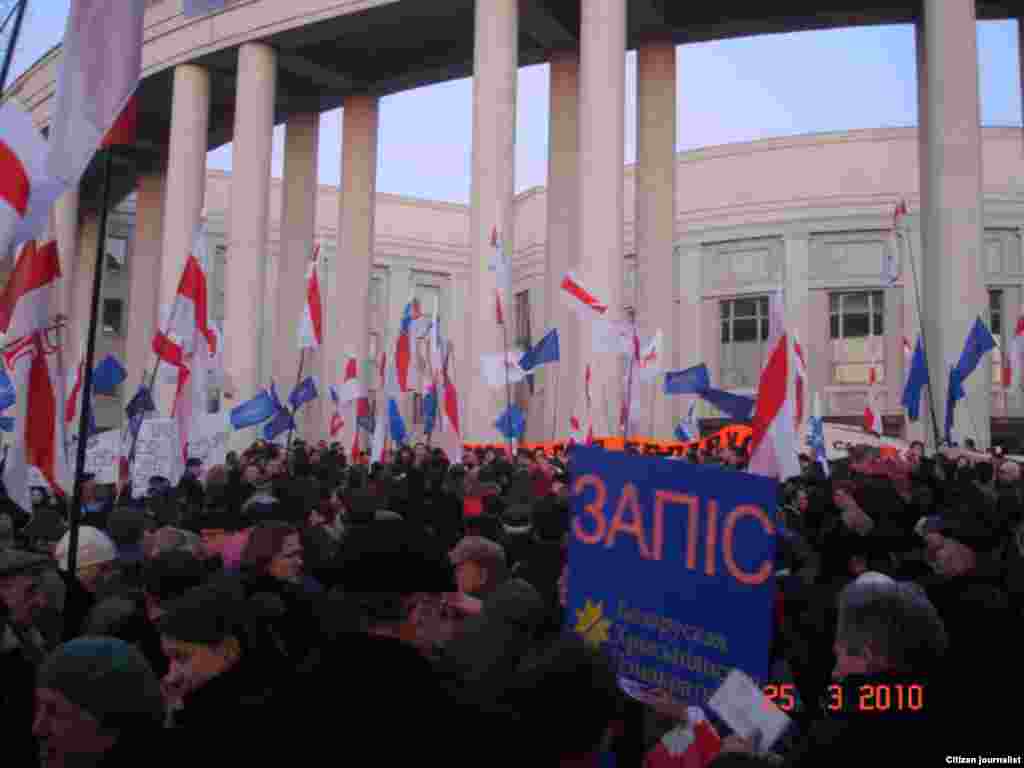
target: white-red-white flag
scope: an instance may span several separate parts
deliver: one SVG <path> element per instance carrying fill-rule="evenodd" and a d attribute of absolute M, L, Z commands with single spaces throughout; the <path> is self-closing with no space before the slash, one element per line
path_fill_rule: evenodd
<path fill-rule="evenodd" d="M 792 337 L 786 332 L 780 298 L 773 297 L 771 303 L 771 319 L 772 337 L 769 343 L 769 356 L 761 372 L 752 426 L 749 467 L 751 472 L 783 480 L 800 475 L 797 434 L 795 427 L 795 373 L 791 349 Z"/>
<path fill-rule="evenodd" d="M 863 426 L 865 431 L 879 435 L 883 435 L 882 414 L 882 406 L 879 401 L 882 394 L 878 383 L 876 368 L 872 366 L 869 372 L 869 380 L 868 401 L 864 413 L 864 419 Z"/>
<path fill-rule="evenodd" d="M 39 246 L 31 239 L 19 251 L 14 270 L 0 298 L 0 328 L 11 340 L 4 350 L 4 361 L 18 396 L 14 405 L 14 438 L 4 462 L 3 481 L 9 497 L 26 512 L 32 511 L 28 472 L 29 466 L 36 466 L 56 493 L 63 496 L 69 488 L 63 413 L 65 398 L 64 376 L 55 332 L 49 331 L 51 311 L 56 308 L 58 283 L 61 273 L 56 242 L 51 241 Z"/>
<path fill-rule="evenodd" d="M 511 263 L 503 240 L 499 235 L 496 227 L 492 230 L 491 245 L 494 250 L 488 268 L 495 273 L 496 281 L 496 323 L 502 326 L 505 322 L 503 304 L 511 290 Z"/>
<path fill-rule="evenodd" d="M 660 376 L 664 371 L 663 334 L 660 328 L 640 350 L 638 357 L 634 364 L 639 382 L 648 382 Z"/>
<path fill-rule="evenodd" d="M 307 270 L 306 280 L 305 301 L 299 328 L 298 343 L 300 349 L 312 348 L 317 350 L 322 344 L 323 309 L 318 276 L 318 266 L 319 244 L 314 248 L 313 259 Z"/>
<path fill-rule="evenodd" d="M 481 356 L 481 372 L 486 383 L 493 388 L 502 388 L 507 385 L 519 383 L 525 379 L 528 374 L 519 366 L 520 355 L 510 351 L 506 354 L 486 354 Z"/>
<path fill-rule="evenodd" d="M 187 453 L 187 444 L 194 422 L 208 411 L 208 389 L 211 369 L 218 354 L 219 337 L 212 319 L 208 279 L 209 261 L 205 226 L 200 225 L 195 235 L 190 253 L 187 258 L 174 300 L 168 311 L 168 320 L 154 338 L 154 349 L 160 361 L 177 368 L 176 390 L 172 413 L 178 424 L 183 460 Z"/>
<path fill-rule="evenodd" d="M 46 172 L 48 145 L 34 125 L 29 115 L 11 99 L 0 107 L 0 256 L 6 257 L 11 248 L 39 237 L 46 228 L 50 208 L 66 187 L 63 183 L 48 176 Z"/>
<path fill-rule="evenodd" d="M 359 377 L 358 364 L 358 358 L 351 352 L 346 353 L 346 360 L 343 375 L 343 382 L 341 386 L 338 390 L 338 395 L 340 404 L 345 404 L 367 396 L 365 389 Z"/>
<path fill-rule="evenodd" d="M 564 276 L 560 285 L 560 295 L 569 307 L 575 312 L 580 313 L 587 318 L 604 315 L 609 307 L 587 288 L 583 284 L 571 270 Z"/>
<path fill-rule="evenodd" d="M 55 108 L 49 136 L 50 149 L 47 165 L 48 175 L 69 184 L 77 184 L 100 145 L 125 111 L 139 83 L 141 72 L 145 0 L 72 0 L 64 34 Z"/>
<path fill-rule="evenodd" d="M 68 371 L 64 415 L 65 429 L 71 432 L 75 431 L 74 425 L 79 416 L 79 409 L 81 404 L 84 381 L 84 360 Z"/>
<path fill-rule="evenodd" d="M 1008 345 L 1004 345 L 1004 361 L 1010 369 L 1008 378 L 1010 388 L 1016 391 L 1020 391 L 1024 378 L 1024 314 L 1017 321 L 1013 335 Z"/>
<path fill-rule="evenodd" d="M 804 352 L 797 333 L 793 330 L 793 341 L 792 345 L 794 372 L 795 422 L 798 431 L 804 420 L 806 384 L 808 377 Z"/>

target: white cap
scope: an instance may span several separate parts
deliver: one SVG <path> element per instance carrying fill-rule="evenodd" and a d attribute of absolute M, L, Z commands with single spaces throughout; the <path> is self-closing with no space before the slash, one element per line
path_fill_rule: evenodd
<path fill-rule="evenodd" d="M 857 584 L 880 585 L 888 586 L 896 583 L 892 578 L 879 572 L 871 571 L 866 571 L 856 578 Z"/>
<path fill-rule="evenodd" d="M 78 532 L 78 554 L 77 569 L 113 561 L 117 556 L 117 550 L 115 545 L 108 535 L 101 530 L 90 526 L 80 526 Z M 70 531 L 64 534 L 57 545 L 55 555 L 61 570 L 68 570 L 68 556 Z"/>

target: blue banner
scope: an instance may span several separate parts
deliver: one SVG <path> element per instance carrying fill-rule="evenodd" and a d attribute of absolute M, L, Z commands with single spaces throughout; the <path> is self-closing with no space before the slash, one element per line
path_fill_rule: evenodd
<path fill-rule="evenodd" d="M 573 454 L 567 621 L 588 643 L 615 656 L 622 677 L 666 689 L 679 701 L 703 706 L 732 669 L 736 666 L 762 685 L 767 681 L 775 588 L 776 508 L 777 482 L 768 478 L 662 459 L 577 447 Z"/>
<path fill-rule="evenodd" d="M 263 390 L 253 398 L 233 408 L 230 412 L 230 420 L 233 428 L 238 430 L 257 425 L 262 423 L 273 417 L 279 409 L 267 391 Z"/>
<path fill-rule="evenodd" d="M 16 394 L 14 385 L 7 372 L 1 365 L 0 367 L 0 411 L 5 410 L 16 403 Z"/>
<path fill-rule="evenodd" d="M 666 395 L 681 394 L 699 394 L 710 388 L 710 377 L 707 366 L 703 363 L 684 370 L 666 372 L 664 379 L 664 391 Z"/>

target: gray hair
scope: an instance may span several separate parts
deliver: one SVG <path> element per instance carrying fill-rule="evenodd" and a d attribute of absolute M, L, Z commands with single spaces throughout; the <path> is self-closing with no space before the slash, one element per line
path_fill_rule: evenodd
<path fill-rule="evenodd" d="M 922 674 L 928 672 L 948 650 L 948 638 L 944 624 L 937 611 L 924 592 L 918 585 L 908 582 L 857 581 L 844 588 L 838 598 L 838 620 L 836 637 L 850 655 L 862 656 L 869 645 L 875 656 L 884 658 L 893 671 Z"/>

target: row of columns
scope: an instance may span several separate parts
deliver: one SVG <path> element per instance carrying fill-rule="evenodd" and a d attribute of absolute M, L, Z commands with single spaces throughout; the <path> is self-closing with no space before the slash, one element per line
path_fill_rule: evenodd
<path fill-rule="evenodd" d="M 591 353 L 589 333 L 559 300 L 558 281 L 570 267 L 609 304 L 611 319 L 623 320 L 624 127 L 626 0 L 590 0 L 582 4 L 579 51 L 552 55 L 545 302 L 546 326 L 560 328 L 563 352 L 544 402 L 545 423 L 565 435 L 571 416 L 588 421 L 582 370 L 592 365 L 593 423 L 601 426 L 609 403 L 617 414 L 624 384 L 621 359 Z M 982 271 L 981 150 L 974 1 L 925 0 L 917 29 L 921 152 L 923 330 L 927 339 L 936 413 L 944 413 L 948 363 L 955 362 L 974 317 L 986 307 Z M 271 151 L 276 82 L 276 52 L 260 42 L 240 45 L 225 291 L 225 354 L 231 406 L 253 395 L 269 372 L 288 390 L 297 365 L 295 333 L 303 302 L 303 281 L 316 227 L 318 114 L 296 115 L 288 121 L 272 361 L 261 360 L 261 322 L 266 264 Z M 518 30 L 516 0 L 477 0 L 475 26 L 470 291 L 467 312 L 452 321 L 465 323 L 466 349 L 459 351 L 465 439 L 499 441 L 494 422 L 505 396 L 486 387 L 480 369 L 480 356 L 503 348 L 502 331 L 494 324 L 495 276 L 488 269 L 491 229 L 496 227 L 512 250 Z M 638 52 L 637 147 L 635 234 L 639 281 L 635 316 L 643 337 L 660 328 L 666 333 L 668 363 L 676 368 L 701 352 L 694 332 L 701 309 L 692 249 L 675 258 L 676 48 L 671 42 L 643 45 Z M 210 101 L 210 74 L 198 65 L 176 67 L 167 174 L 140 178 L 127 355 L 130 372 L 149 368 L 149 339 L 158 320 L 156 307 L 169 305 L 203 208 Z M 367 359 L 369 278 L 373 257 L 378 121 L 378 100 L 360 95 L 344 103 L 341 187 L 334 285 L 325 287 L 337 315 L 325 351 L 307 359 L 308 371 L 335 382 L 346 349 Z M 988 444 L 991 393 L 987 377 L 977 374 L 967 383 L 972 418 L 958 408 L 956 431 Z M 799 328 L 808 324 L 808 294 L 788 296 L 789 321 Z M 56 217 L 57 235 L 67 241 L 76 201 L 63 200 Z M 307 426 L 316 434 L 326 429 L 326 408 L 309 409 Z M 76 318 L 87 303 L 72 289 L 66 299 Z M 92 268 L 84 252 L 71 257 L 82 274 Z M 673 424 L 682 413 L 673 398 L 666 407 Z M 351 439 L 352 419 L 347 419 L 345 442 Z M 503 296 L 507 316 L 511 314 L 510 296 Z"/>

